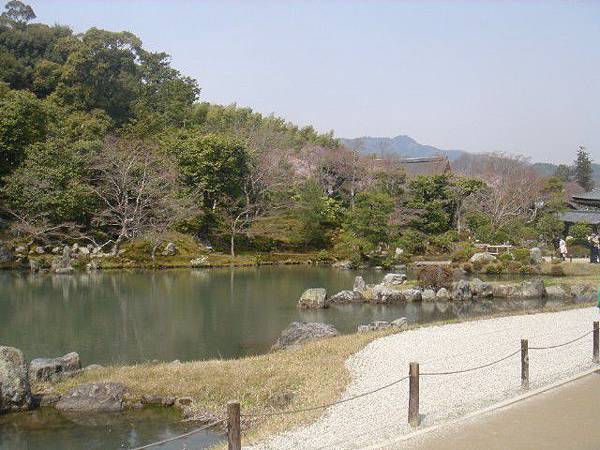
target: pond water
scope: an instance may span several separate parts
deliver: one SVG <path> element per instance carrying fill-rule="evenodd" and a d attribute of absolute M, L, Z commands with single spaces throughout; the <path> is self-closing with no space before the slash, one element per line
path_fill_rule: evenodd
<path fill-rule="evenodd" d="M 435 303 L 388 305 L 335 305 L 325 310 L 300 311 L 295 304 L 305 288 L 324 287 L 332 294 L 343 289 L 351 289 L 356 272 L 325 267 L 303 266 L 263 266 L 245 268 L 146 272 L 95 272 L 63 276 L 46 274 L 34 275 L 12 272 L 0 273 L 0 344 L 20 348 L 28 359 L 59 356 L 71 351 L 78 351 L 84 364 L 132 363 L 153 360 L 169 361 L 177 359 L 182 361 L 215 358 L 230 358 L 267 352 L 282 330 L 295 320 L 331 322 L 343 333 L 356 331 L 357 325 L 375 320 L 390 320 L 405 316 L 411 322 L 422 323 L 488 314 L 494 312 L 544 308 L 546 300 L 520 301 L 493 301 L 466 303 Z M 380 281 L 384 274 L 376 271 L 360 272 L 368 283 Z"/>
<path fill-rule="evenodd" d="M 79 351 L 83 365 L 140 362 L 157 359 L 164 361 L 236 357 L 267 352 L 282 330 L 295 320 L 331 322 L 342 332 L 354 332 L 359 324 L 405 317 L 412 323 L 423 323 L 484 315 L 504 311 L 541 310 L 558 302 L 542 299 L 523 301 L 488 301 L 457 303 L 422 303 L 391 305 L 335 305 L 326 310 L 302 311 L 295 306 L 304 289 L 323 286 L 332 294 L 343 289 L 351 289 L 355 276 L 360 273 L 368 283 L 379 282 L 385 273 L 376 271 L 354 272 L 325 267 L 303 266 L 262 266 L 248 268 L 143 272 L 110 272 L 80 273 L 67 276 L 0 272 L 0 345 L 14 346 L 23 350 L 27 359 L 59 356 L 71 351 Z M 183 433 L 192 425 L 180 423 L 177 416 L 167 410 L 147 410 L 109 416 L 67 417 L 49 408 L 31 412 L 0 417 L 0 450 L 25 449 L 29 450 L 130 448 Z M 209 448 L 222 436 L 213 432 L 204 432 L 187 439 L 157 449 Z"/>

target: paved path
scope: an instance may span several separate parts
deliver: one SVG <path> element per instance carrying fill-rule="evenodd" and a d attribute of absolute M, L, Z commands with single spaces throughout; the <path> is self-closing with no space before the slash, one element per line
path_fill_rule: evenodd
<path fill-rule="evenodd" d="M 600 373 L 596 372 L 581 379 L 482 416 L 411 440 L 393 448 L 421 450 L 480 450 L 531 450 L 535 449 L 554 450 L 596 450 L 600 448 Z"/>

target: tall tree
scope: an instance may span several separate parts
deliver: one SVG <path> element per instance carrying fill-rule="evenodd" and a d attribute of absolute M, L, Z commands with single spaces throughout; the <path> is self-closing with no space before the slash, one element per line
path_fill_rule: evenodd
<path fill-rule="evenodd" d="M 592 162 L 584 146 L 580 146 L 578 150 L 577 157 L 574 164 L 574 173 L 575 181 L 587 192 L 591 191 L 594 187 L 594 183 L 592 179 Z"/>

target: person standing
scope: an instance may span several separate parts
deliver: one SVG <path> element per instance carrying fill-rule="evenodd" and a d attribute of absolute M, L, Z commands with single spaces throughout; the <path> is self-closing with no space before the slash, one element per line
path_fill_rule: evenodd
<path fill-rule="evenodd" d="M 600 262 L 600 238 L 597 233 L 594 233 L 587 238 L 590 244 L 590 263 L 596 264 L 596 263 Z"/>
<path fill-rule="evenodd" d="M 568 253 L 568 250 L 566 241 L 562 238 L 561 238 L 559 242 L 559 252 L 561 255 L 563 261 L 566 261 Z"/>

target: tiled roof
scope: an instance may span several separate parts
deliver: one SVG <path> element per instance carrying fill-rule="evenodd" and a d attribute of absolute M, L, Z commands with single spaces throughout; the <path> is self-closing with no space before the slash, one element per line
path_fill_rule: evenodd
<path fill-rule="evenodd" d="M 574 210 L 565 212 L 559 214 L 559 219 L 565 222 L 574 223 L 584 223 L 594 225 L 600 225 L 600 211 L 586 210 Z"/>

